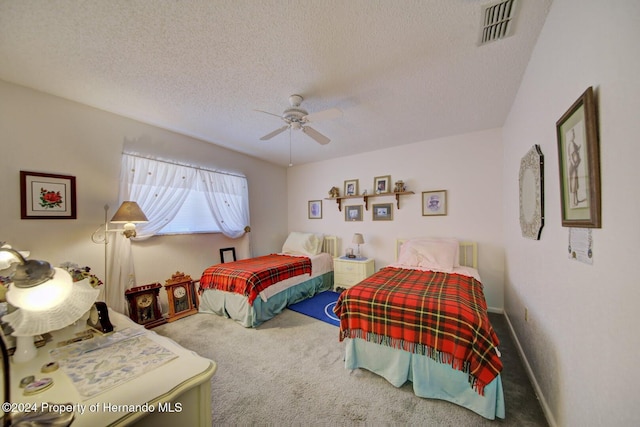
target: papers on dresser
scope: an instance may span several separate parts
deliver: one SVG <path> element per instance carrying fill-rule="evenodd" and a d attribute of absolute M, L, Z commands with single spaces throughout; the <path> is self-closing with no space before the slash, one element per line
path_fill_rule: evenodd
<path fill-rule="evenodd" d="M 58 348 L 50 350 L 50 356 L 59 363 L 60 367 L 69 377 L 79 393 L 85 400 L 135 378 L 160 366 L 179 356 L 149 338 L 147 329 L 127 328 L 109 335 L 99 336 L 89 340 L 74 343 Z"/>

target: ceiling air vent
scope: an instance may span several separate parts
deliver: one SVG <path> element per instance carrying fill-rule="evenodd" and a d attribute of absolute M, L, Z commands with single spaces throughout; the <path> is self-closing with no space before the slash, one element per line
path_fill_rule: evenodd
<path fill-rule="evenodd" d="M 481 45 L 510 36 L 513 32 L 514 24 L 515 11 L 517 4 L 517 0 L 504 0 L 483 6 L 482 17 L 482 25 L 479 44 Z"/>

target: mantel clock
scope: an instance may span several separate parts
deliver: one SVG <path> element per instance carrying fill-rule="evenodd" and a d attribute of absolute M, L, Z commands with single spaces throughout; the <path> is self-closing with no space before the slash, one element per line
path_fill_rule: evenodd
<path fill-rule="evenodd" d="M 180 272 L 176 272 L 172 277 L 165 282 L 165 288 L 167 292 L 169 311 L 166 321 L 171 322 L 198 312 L 198 302 L 194 282 L 190 276 Z"/>
<path fill-rule="evenodd" d="M 161 314 L 159 302 L 159 292 L 162 287 L 161 283 L 155 283 L 147 285 L 140 286 L 129 289 L 124 292 L 129 304 L 129 315 L 132 320 L 137 323 L 145 326 L 145 328 L 149 329 L 160 325 L 166 323 L 166 319 Z"/>

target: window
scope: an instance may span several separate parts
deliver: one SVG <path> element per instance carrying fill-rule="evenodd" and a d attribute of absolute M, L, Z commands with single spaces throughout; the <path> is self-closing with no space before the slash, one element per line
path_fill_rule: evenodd
<path fill-rule="evenodd" d="M 162 235 L 173 234 L 217 233 L 215 232 L 221 232 L 208 206 L 205 195 L 202 191 L 196 190 L 192 190 L 188 195 L 186 200 L 180 207 L 175 217 L 166 224 L 157 234 Z"/>
<path fill-rule="evenodd" d="M 183 234 L 220 232 L 230 238 L 238 238 L 245 233 L 249 225 L 249 211 L 247 182 L 246 177 L 227 173 L 204 170 L 199 168 L 146 158 L 123 153 L 121 179 L 120 200 L 133 200 L 139 204 L 149 221 L 138 226 L 138 239 L 144 239 L 157 234 Z"/>

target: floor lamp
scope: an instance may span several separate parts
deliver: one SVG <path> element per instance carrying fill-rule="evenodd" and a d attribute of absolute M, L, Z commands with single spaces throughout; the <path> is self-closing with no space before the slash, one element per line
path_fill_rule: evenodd
<path fill-rule="evenodd" d="M 110 221 L 107 220 L 108 216 L 109 205 L 105 203 L 104 210 L 104 224 L 99 227 L 92 235 L 92 242 L 100 244 L 104 244 L 104 254 L 105 290 L 104 298 L 107 299 L 108 270 L 108 264 L 107 247 L 109 242 L 108 233 L 113 232 L 121 232 L 127 238 L 136 237 L 136 223 L 141 223 L 148 222 L 146 215 L 135 201 L 124 201 L 120 206 Z M 124 229 L 109 229 L 109 222 L 114 223 L 120 223 L 124 224 Z"/>

